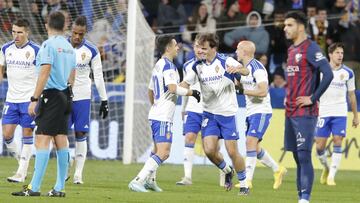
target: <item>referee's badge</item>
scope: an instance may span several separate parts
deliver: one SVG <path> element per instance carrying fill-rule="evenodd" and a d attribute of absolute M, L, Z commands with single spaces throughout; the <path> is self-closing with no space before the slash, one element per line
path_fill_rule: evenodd
<path fill-rule="evenodd" d="M 30 57 L 30 52 L 28 50 L 25 55 L 27 59 Z"/>
<path fill-rule="evenodd" d="M 297 64 L 302 58 L 302 54 L 299 53 L 295 55 L 295 60 Z"/>
<path fill-rule="evenodd" d="M 81 54 L 81 57 L 83 61 L 84 61 L 86 57 L 86 53 L 85 52 Z"/>

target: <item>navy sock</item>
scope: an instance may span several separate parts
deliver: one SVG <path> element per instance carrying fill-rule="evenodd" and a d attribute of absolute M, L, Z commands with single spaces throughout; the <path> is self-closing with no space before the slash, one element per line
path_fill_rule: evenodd
<path fill-rule="evenodd" d="M 302 150 L 297 152 L 298 157 L 300 165 L 300 176 L 301 180 L 300 187 L 301 196 L 300 199 L 302 199 L 309 200 L 311 194 L 314 177 L 314 171 L 311 158 L 311 151 L 308 151 Z"/>
<path fill-rule="evenodd" d="M 298 156 L 297 152 L 293 152 L 293 157 L 295 161 L 297 166 L 296 180 L 298 195 L 299 200 L 301 197 L 301 167 Z"/>

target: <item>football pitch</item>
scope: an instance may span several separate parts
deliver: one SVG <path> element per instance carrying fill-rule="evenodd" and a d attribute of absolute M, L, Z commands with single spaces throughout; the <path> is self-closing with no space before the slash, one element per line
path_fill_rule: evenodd
<path fill-rule="evenodd" d="M 256 203 L 298 203 L 295 182 L 295 169 L 289 169 L 281 188 L 276 191 L 272 189 L 273 179 L 271 169 L 259 167 L 255 169 L 255 176 L 253 182 L 253 188 L 248 196 L 237 196 L 238 189 L 234 188 L 230 192 L 226 192 L 223 188 L 219 186 L 219 171 L 213 166 L 203 166 L 195 165 L 193 169 L 193 186 L 176 186 L 175 182 L 180 180 L 183 174 L 183 169 L 182 165 L 173 165 L 165 164 L 159 168 L 157 180 L 159 185 L 165 192 L 159 193 L 152 192 L 148 193 L 137 193 L 129 191 L 127 186 L 129 182 L 137 173 L 142 168 L 142 164 L 124 165 L 119 161 L 109 161 L 87 160 L 84 173 L 84 185 L 76 185 L 72 184 L 72 177 L 66 185 L 66 198 L 36 197 L 12 197 L 10 193 L 21 189 L 23 184 L 8 183 L 5 178 L 11 175 L 17 166 L 15 160 L 11 158 L 0 158 L 0 203 L 50 202 L 64 202 L 83 203 L 94 202 L 98 203 L 105 202 L 164 202 L 168 203 L 179 202 L 185 203 L 189 202 L 224 203 L 233 202 Z M 336 178 L 337 186 L 332 187 L 328 186 L 320 185 L 319 180 L 321 171 L 317 170 L 315 174 L 315 180 L 311 202 L 316 203 L 355 203 L 360 202 L 360 175 L 358 171 L 339 171 Z M 55 159 L 51 159 L 41 188 L 42 194 L 46 194 L 54 185 L 56 176 L 56 164 Z M 29 183 L 33 172 L 33 158 L 29 168 L 30 172 L 25 183 Z"/>

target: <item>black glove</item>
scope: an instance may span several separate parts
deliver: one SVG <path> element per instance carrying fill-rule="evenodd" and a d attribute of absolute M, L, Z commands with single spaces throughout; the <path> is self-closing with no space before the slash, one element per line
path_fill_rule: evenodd
<path fill-rule="evenodd" d="M 243 95 L 244 94 L 244 90 L 242 85 L 240 83 L 239 85 L 235 85 L 236 93 L 236 94 Z"/>
<path fill-rule="evenodd" d="M 102 116 L 102 117 L 104 120 L 107 116 L 109 111 L 108 104 L 107 100 L 103 101 L 101 101 L 101 103 L 99 111 L 99 116 L 103 115 Z"/>
<path fill-rule="evenodd" d="M 201 96 L 200 92 L 196 90 L 192 90 L 192 95 L 191 96 L 195 97 L 198 103 L 200 102 L 200 96 Z"/>

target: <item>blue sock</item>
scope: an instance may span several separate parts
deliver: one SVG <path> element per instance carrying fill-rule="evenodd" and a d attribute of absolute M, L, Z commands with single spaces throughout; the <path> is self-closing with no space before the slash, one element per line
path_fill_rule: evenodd
<path fill-rule="evenodd" d="M 301 168 L 300 174 L 301 182 L 301 186 L 300 190 L 301 194 L 301 199 L 309 200 L 311 194 L 314 177 L 314 171 L 311 158 L 311 151 L 308 151 L 302 150 L 297 152 Z"/>
<path fill-rule="evenodd" d="M 298 193 L 298 197 L 300 200 L 301 196 L 301 167 L 298 156 L 296 152 L 293 152 L 293 157 L 295 161 L 297 166 L 296 181 L 297 189 Z"/>
<path fill-rule="evenodd" d="M 46 149 L 42 149 L 40 150 L 36 150 L 35 161 L 35 167 L 33 176 L 30 184 L 31 186 L 31 190 L 35 192 L 39 192 L 42 181 L 45 174 L 48 163 L 50 152 L 50 151 Z"/>
<path fill-rule="evenodd" d="M 239 181 L 244 181 L 246 178 L 246 170 L 241 170 L 243 171 L 239 171 L 238 170 L 237 175 Z"/>
<path fill-rule="evenodd" d="M 67 175 L 69 159 L 69 149 L 67 148 L 63 148 L 57 151 L 57 178 L 56 183 L 54 189 L 57 191 L 61 191 L 65 189 L 65 180 Z"/>

